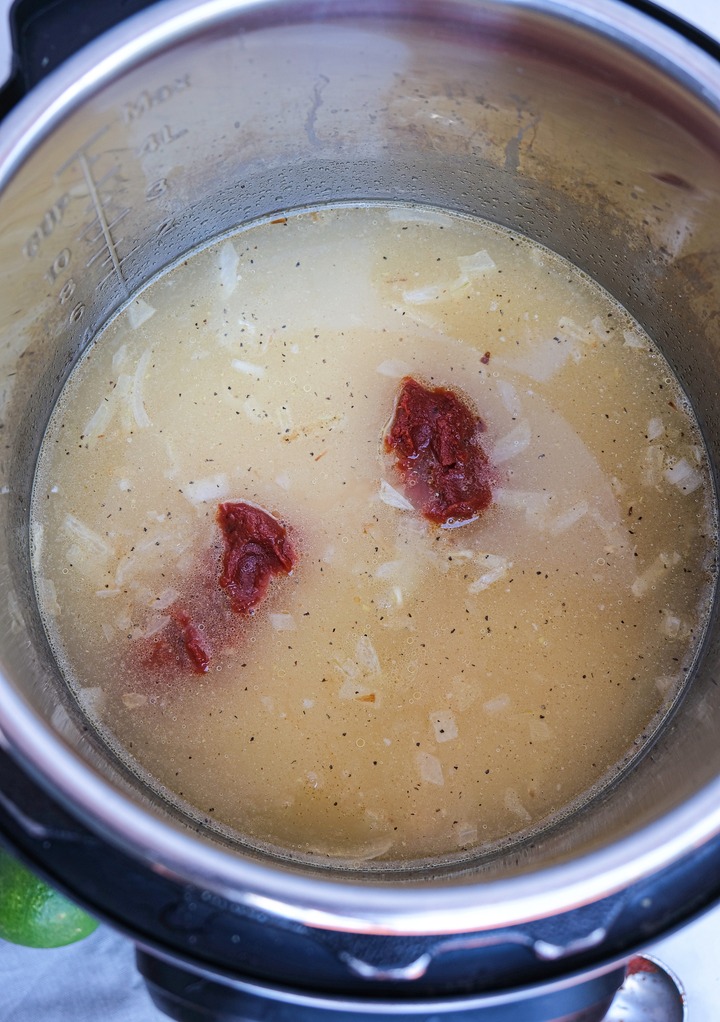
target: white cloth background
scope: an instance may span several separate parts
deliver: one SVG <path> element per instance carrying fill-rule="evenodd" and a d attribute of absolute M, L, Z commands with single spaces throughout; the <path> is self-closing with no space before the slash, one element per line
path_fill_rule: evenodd
<path fill-rule="evenodd" d="M 155 1008 L 134 963 L 134 950 L 131 942 L 102 925 L 94 934 L 82 941 L 64 948 L 48 949 L 30 949 L 0 941 L 0 1022 L 167 1022 L 167 1018 Z"/>

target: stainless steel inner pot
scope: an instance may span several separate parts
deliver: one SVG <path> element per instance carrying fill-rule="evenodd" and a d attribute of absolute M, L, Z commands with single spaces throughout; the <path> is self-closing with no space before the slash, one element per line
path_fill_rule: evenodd
<path fill-rule="evenodd" d="M 582 811 L 529 842 L 457 868 L 370 878 L 268 859 L 230 845 L 170 810 L 117 761 L 87 727 L 52 662 L 37 612 L 29 569 L 29 499 L 37 450 L 54 401 L 79 354 L 113 313 L 167 265 L 217 235 L 260 216 L 333 201 L 399 200 L 480 215 L 528 235 L 570 259 L 608 289 L 643 325 L 664 351 L 693 403 L 715 467 L 720 460 L 720 66 L 703 43 L 617 0 L 361 0 L 166 0 L 97 40 L 44 81 L 5 121 L 0 131 L 0 538 L 0 739 L 12 758 L 91 832 L 154 874 L 204 892 L 206 901 L 292 933 L 328 934 L 417 941 L 395 969 L 339 951 L 352 982 L 423 981 L 435 956 L 428 941 L 462 939 L 471 963 L 501 935 L 557 918 L 582 920 L 566 940 L 515 941 L 552 974 L 573 969 L 595 951 L 605 962 L 699 906 L 702 898 L 674 879 L 660 909 L 651 889 L 656 877 L 687 877 L 713 858 L 720 824 L 720 636 L 715 612 L 687 697 L 652 746 L 619 781 Z M 444 984 L 447 989 L 498 986 L 500 971 L 480 975 L 470 963 Z M 621 913 L 614 898 L 640 893 L 625 937 L 605 943 Z M 720 895 L 720 883 L 707 876 L 704 899 Z"/>

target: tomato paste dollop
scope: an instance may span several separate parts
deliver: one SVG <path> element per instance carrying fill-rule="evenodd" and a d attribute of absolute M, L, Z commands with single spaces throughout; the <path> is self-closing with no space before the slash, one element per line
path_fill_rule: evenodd
<path fill-rule="evenodd" d="M 181 609 L 174 609 L 171 614 L 172 619 L 179 630 L 185 653 L 192 665 L 196 673 L 208 673 L 210 662 L 210 652 L 206 638 L 187 612 Z"/>
<path fill-rule="evenodd" d="M 492 487 L 496 475 L 479 439 L 485 428 L 484 422 L 460 393 L 442 387 L 430 388 L 410 377 L 402 379 L 393 417 L 384 439 L 385 450 L 395 456 L 395 467 L 407 498 L 427 519 L 436 524 L 448 526 L 474 519 L 492 503 Z"/>
<path fill-rule="evenodd" d="M 180 607 L 174 606 L 167 611 L 168 621 L 165 627 L 150 637 L 138 640 L 139 644 L 135 651 L 140 665 L 143 671 L 155 674 L 163 674 L 178 670 L 190 670 L 197 674 L 204 674 L 209 671 L 211 656 L 209 641 L 203 631 L 196 625 L 188 612 Z"/>
<path fill-rule="evenodd" d="M 219 585 L 228 593 L 231 607 L 236 614 L 251 615 L 265 596 L 273 577 L 280 574 L 288 574 L 292 571 L 296 557 L 284 525 L 264 509 L 246 502 L 226 502 L 219 505 L 216 517 L 225 541 Z"/>

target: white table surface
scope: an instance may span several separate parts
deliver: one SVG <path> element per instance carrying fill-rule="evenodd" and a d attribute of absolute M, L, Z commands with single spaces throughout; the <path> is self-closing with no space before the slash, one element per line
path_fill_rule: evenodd
<path fill-rule="evenodd" d="M 50 951 L 21 948 L 0 941 L 0 1022 L 167 1022 L 167 1018 L 155 1009 L 134 966 L 134 950 L 130 941 L 102 925 L 91 937 L 76 945 Z M 719 908 L 648 950 L 680 977 L 686 988 L 687 1022 L 712 1022 L 720 1017 L 720 912 Z M 659 6 L 664 7 L 720 41 L 720 0 L 654 0 Z M 0 81 L 6 77 L 9 69 L 9 35 L 5 16 L 0 22 Z M 9 9 L 11 0 L 0 0 L 0 13 Z"/>

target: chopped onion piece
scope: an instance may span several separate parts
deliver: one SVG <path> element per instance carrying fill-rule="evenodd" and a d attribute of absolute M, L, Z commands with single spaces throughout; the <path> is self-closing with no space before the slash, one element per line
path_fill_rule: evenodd
<path fill-rule="evenodd" d="M 141 637 L 149 638 L 163 630 L 167 626 L 170 621 L 170 616 L 159 614 L 153 614 L 150 618 L 146 626 L 142 631 Z"/>
<path fill-rule="evenodd" d="M 226 241 L 219 250 L 219 258 L 220 283 L 227 293 L 231 294 L 236 288 L 240 278 L 237 272 L 237 268 L 239 263 L 239 257 L 234 245 L 231 241 Z"/>
<path fill-rule="evenodd" d="M 43 547 L 44 529 L 42 524 L 33 520 L 30 524 L 30 536 L 32 555 L 34 565 L 39 565 Z"/>
<path fill-rule="evenodd" d="M 128 320 L 132 329 L 137 329 L 151 318 L 155 314 L 156 309 L 143 299 L 137 299 L 130 304 L 127 310 L 127 314 Z"/>
<path fill-rule="evenodd" d="M 529 733 L 530 739 L 534 742 L 540 742 L 549 741 L 553 736 L 552 732 L 546 720 L 541 720 L 534 718 L 530 720 L 529 729 Z"/>
<path fill-rule="evenodd" d="M 662 421 L 659 417 L 655 417 L 648 421 L 647 430 L 647 436 L 650 441 L 657 439 L 664 433 L 664 426 Z"/>
<path fill-rule="evenodd" d="M 393 836 L 379 837 L 376 841 L 353 846 L 349 855 L 352 860 L 357 862 L 368 861 L 372 860 L 386 854 L 393 845 Z M 336 854 L 345 854 L 344 846 L 337 850 Z"/>
<path fill-rule="evenodd" d="M 645 350 L 647 346 L 643 337 L 635 331 L 625 330 L 627 331 L 623 331 L 624 342 L 623 346 L 641 350 Z"/>
<path fill-rule="evenodd" d="M 432 284 L 425 287 L 409 291 L 403 292 L 402 298 L 406 303 L 415 305 L 428 303 L 439 299 L 443 294 L 456 289 L 456 283 L 445 285 Z"/>
<path fill-rule="evenodd" d="M 503 578 L 512 563 L 502 556 L 487 553 L 479 555 L 478 560 L 486 569 L 480 577 L 468 586 L 468 593 L 473 596 L 486 589 L 495 582 Z"/>
<path fill-rule="evenodd" d="M 429 719 L 434 731 L 436 742 L 441 743 L 453 740 L 458 737 L 458 730 L 454 714 L 448 710 L 438 710 L 429 714 Z"/>
<path fill-rule="evenodd" d="M 114 411 L 114 405 L 110 397 L 102 401 L 94 413 L 84 426 L 82 435 L 85 440 L 91 439 L 103 433 L 109 423 Z"/>
<path fill-rule="evenodd" d="M 589 508 L 587 501 L 581 501 L 560 515 L 555 519 L 550 527 L 550 531 L 554 534 L 558 534 L 566 531 L 587 515 Z"/>
<path fill-rule="evenodd" d="M 356 662 L 348 659 L 341 664 L 339 663 L 336 664 L 337 669 L 349 679 L 354 680 L 360 676 L 360 670 Z"/>
<path fill-rule="evenodd" d="M 260 423 L 264 423 L 267 417 L 266 413 L 257 404 L 253 398 L 247 398 L 243 404 L 243 409 L 247 417 L 251 422 Z"/>
<path fill-rule="evenodd" d="M 372 674 L 377 674 L 381 673 L 381 665 L 375 649 L 371 641 L 367 635 L 363 635 L 357 641 L 355 654 L 357 662 L 368 671 Z"/>
<path fill-rule="evenodd" d="M 281 472 L 275 479 L 276 484 L 282 489 L 286 491 L 290 490 L 291 482 L 290 475 L 286 472 Z"/>
<path fill-rule="evenodd" d="M 470 255 L 458 257 L 459 274 L 454 280 L 426 285 L 425 287 L 403 293 L 403 300 L 411 304 L 426 304 L 470 285 L 473 279 L 481 276 L 492 270 L 496 269 L 496 265 L 488 253 L 483 250 Z"/>
<path fill-rule="evenodd" d="M 546 510 L 551 499 L 551 494 L 546 491 L 538 491 L 518 490 L 499 487 L 493 491 L 493 499 L 497 505 L 516 510 L 530 510 L 537 511 Z"/>
<path fill-rule="evenodd" d="M 523 805 L 517 792 L 513 788 L 508 788 L 505 793 L 504 804 L 507 809 L 522 819 L 526 823 L 530 823 L 532 819 L 531 815 Z"/>
<path fill-rule="evenodd" d="M 534 491 L 516 490 L 499 487 L 493 493 L 493 498 L 496 505 L 515 510 L 524 510 L 527 524 L 539 528 L 545 528 L 546 520 L 553 494 L 545 491 Z"/>
<path fill-rule="evenodd" d="M 119 402 L 127 400 L 131 394 L 133 383 L 133 377 L 123 372 L 118 377 L 115 385 L 107 396 L 103 398 L 95 412 L 88 421 L 83 430 L 83 438 L 87 442 L 92 440 L 103 434 L 115 413 Z"/>
<path fill-rule="evenodd" d="M 239 359 L 233 359 L 231 363 L 231 367 L 239 372 L 255 377 L 257 379 L 261 379 L 265 374 L 265 367 Z"/>
<path fill-rule="evenodd" d="M 117 588 L 112 589 L 108 588 L 104 588 L 96 591 L 94 595 L 98 598 L 110 598 L 115 597 L 121 594 L 122 590 Z"/>
<path fill-rule="evenodd" d="M 511 700 L 507 694 L 501 694 L 496 697 L 487 701 L 482 705 L 485 712 L 491 715 L 495 715 L 504 712 L 509 708 Z"/>
<path fill-rule="evenodd" d="M 98 712 L 102 707 L 105 701 L 105 694 L 100 686 L 82 687 L 77 692 L 78 700 L 85 709 L 91 712 Z"/>
<path fill-rule="evenodd" d="M 145 428 L 151 425 L 151 421 L 148 415 L 143 401 L 142 390 L 149 363 L 152 356 L 152 350 L 148 347 L 141 357 L 138 363 L 133 379 L 131 403 L 134 418 L 136 423 L 139 428 Z"/>
<path fill-rule="evenodd" d="M 387 481 L 383 480 L 380 482 L 379 497 L 384 503 L 397 509 L 410 511 L 414 510 L 413 505 L 400 493 L 395 490 Z"/>
<path fill-rule="evenodd" d="M 442 765 L 438 758 L 424 751 L 418 751 L 416 754 L 416 760 L 421 779 L 429 783 L 440 786 L 444 785 L 444 779 Z"/>
<path fill-rule="evenodd" d="M 495 384 L 505 407 L 511 415 L 513 419 L 519 418 L 522 408 L 519 396 L 515 387 L 509 382 L 502 380 L 496 380 Z"/>
<path fill-rule="evenodd" d="M 274 630 L 279 631 L 290 631 L 296 629 L 296 624 L 294 616 L 289 613 L 269 613 L 269 619 Z"/>
<path fill-rule="evenodd" d="M 112 359 L 112 367 L 114 371 L 118 371 L 123 368 L 127 359 L 127 345 L 123 344 L 115 352 Z"/>
<path fill-rule="evenodd" d="M 473 844 L 477 842 L 478 838 L 478 829 L 476 825 L 466 821 L 463 821 L 457 824 L 456 830 L 458 843 L 462 846 Z"/>
<path fill-rule="evenodd" d="M 293 419 L 290 410 L 285 406 L 281 406 L 277 411 L 275 418 L 281 431 L 286 434 L 289 434 L 293 426 Z"/>
<path fill-rule="evenodd" d="M 515 457 L 529 446 L 531 438 L 530 426 L 528 420 L 523 420 L 507 434 L 498 440 L 492 452 L 491 459 L 495 464 L 500 464 Z"/>
<path fill-rule="evenodd" d="M 148 539 L 136 544 L 133 550 L 119 560 L 114 579 L 116 587 L 123 587 L 130 576 L 134 573 L 138 566 L 143 564 L 146 560 L 146 556 L 149 552 L 154 551 L 158 543 L 172 541 L 172 537 L 166 533 L 150 534 Z"/>
<path fill-rule="evenodd" d="M 682 619 L 667 609 L 663 609 L 663 618 L 661 627 L 664 634 L 669 638 L 678 638 L 682 627 Z"/>
<path fill-rule="evenodd" d="M 533 345 L 528 353 L 515 359 L 509 360 L 507 364 L 538 382 L 545 383 L 564 367 L 568 360 L 579 353 L 577 341 L 559 336 L 557 340 L 553 338 L 544 339 Z"/>
<path fill-rule="evenodd" d="M 666 480 L 686 494 L 692 493 L 702 485 L 703 479 L 701 473 L 696 470 L 685 458 L 682 458 L 663 473 Z"/>
<path fill-rule="evenodd" d="M 37 584 L 39 600 L 44 612 L 53 617 L 61 616 L 61 608 L 57 599 L 57 592 L 53 580 L 45 577 L 37 577 Z"/>
<path fill-rule="evenodd" d="M 666 675 L 656 677 L 655 682 L 656 688 L 663 696 L 667 696 L 669 692 L 678 687 L 679 685 L 684 679 L 680 673 L 675 675 Z"/>
<path fill-rule="evenodd" d="M 81 547 L 86 548 L 88 552 L 102 557 L 109 557 L 113 552 L 113 548 L 97 533 L 73 515 L 67 514 L 63 522 L 65 530 L 77 539 Z"/>
<path fill-rule="evenodd" d="M 122 700 L 125 706 L 129 709 L 136 709 L 142 706 L 146 705 L 148 697 L 145 694 L 132 692 L 127 692 L 122 694 Z"/>
<path fill-rule="evenodd" d="M 590 325 L 598 337 L 603 340 L 609 336 L 611 331 L 608 328 L 604 320 L 599 316 L 593 319 Z"/>
<path fill-rule="evenodd" d="M 362 700 L 364 696 L 372 695 L 373 690 L 366 687 L 355 679 L 346 676 L 338 692 L 338 697 L 343 700 Z"/>
<path fill-rule="evenodd" d="M 111 624 L 107 623 L 103 623 L 101 627 L 105 638 L 108 643 L 112 642 L 115 634 L 115 630 Z"/>
<path fill-rule="evenodd" d="M 250 321 L 243 318 L 239 318 L 237 322 L 239 327 L 241 328 L 241 332 L 246 333 L 254 337 L 256 333 L 256 328 L 255 324 Z M 297 346 L 293 346 L 293 350 Z"/>
<path fill-rule="evenodd" d="M 670 554 L 660 553 L 644 572 L 636 578 L 631 587 L 631 591 L 636 598 L 641 598 L 660 581 L 666 572 L 681 562 L 682 558 L 679 553 L 674 552 Z"/>
<path fill-rule="evenodd" d="M 460 256 L 457 261 L 462 275 L 466 280 L 470 280 L 474 277 L 480 276 L 497 268 L 492 258 L 486 250 L 481 250 L 467 256 Z"/>
<path fill-rule="evenodd" d="M 219 473 L 212 476 L 186 483 L 182 489 L 183 494 L 192 504 L 200 504 L 210 501 L 221 500 L 229 494 L 229 482 L 227 476 L 223 473 Z"/>
<path fill-rule="evenodd" d="M 403 561 L 399 560 L 385 562 L 380 565 L 375 572 L 375 577 L 382 578 L 388 578 L 398 574 L 402 569 L 403 565 Z"/>
<path fill-rule="evenodd" d="M 657 487 L 662 482 L 665 457 L 665 451 L 663 447 L 659 446 L 648 446 L 645 452 L 641 477 L 643 485 L 649 487 Z"/>
<path fill-rule="evenodd" d="M 457 676 L 450 681 L 448 689 L 444 692 L 444 697 L 450 706 L 459 712 L 463 712 L 476 702 L 480 695 L 478 684 L 474 682 L 471 684 L 465 681 L 461 677 Z"/>
<path fill-rule="evenodd" d="M 592 335 L 593 330 L 589 328 L 583 328 L 576 322 L 570 318 L 564 316 L 559 318 L 558 323 L 559 329 L 566 339 L 586 344 L 592 344 L 594 340 Z"/>
<path fill-rule="evenodd" d="M 170 587 L 166 587 L 152 602 L 152 608 L 156 610 L 164 610 L 168 608 L 174 603 L 176 602 L 180 595 L 179 591 L 177 589 Z"/>
<path fill-rule="evenodd" d="M 410 366 L 406 363 L 400 360 L 388 359 L 379 364 L 376 370 L 379 374 L 393 378 L 402 378 L 410 373 Z"/>

